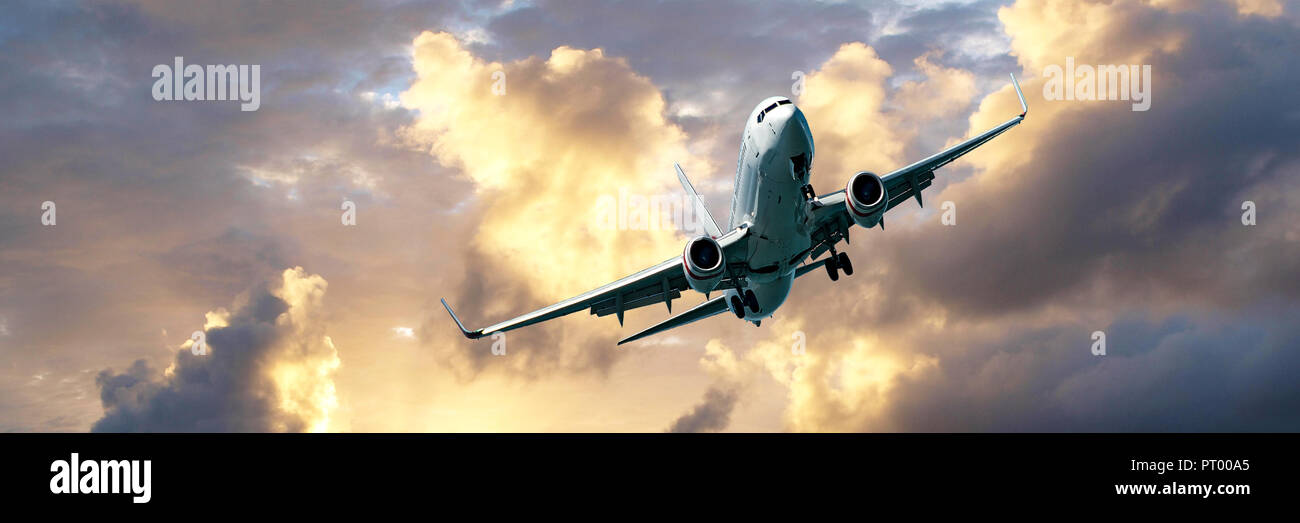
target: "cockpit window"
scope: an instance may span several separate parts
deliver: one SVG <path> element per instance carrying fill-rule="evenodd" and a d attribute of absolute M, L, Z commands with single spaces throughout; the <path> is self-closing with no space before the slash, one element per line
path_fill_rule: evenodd
<path fill-rule="evenodd" d="M 780 105 L 784 105 L 792 103 L 790 100 L 786 99 L 776 101 L 767 107 L 757 115 L 757 122 L 759 123 L 763 122 L 766 114 Z"/>

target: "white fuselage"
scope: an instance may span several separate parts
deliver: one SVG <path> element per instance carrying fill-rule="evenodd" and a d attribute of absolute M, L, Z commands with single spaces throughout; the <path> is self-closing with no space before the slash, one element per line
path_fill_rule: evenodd
<path fill-rule="evenodd" d="M 749 266 L 746 289 L 754 291 L 760 310 L 756 313 L 746 308 L 744 319 L 752 321 L 769 317 L 784 302 L 790 291 L 796 267 L 802 262 L 810 245 L 810 211 L 801 189 L 808 183 L 814 150 L 812 137 L 807 121 L 798 107 L 785 97 L 771 97 L 760 103 L 750 115 L 743 130 L 730 214 L 730 229 L 746 224 L 750 227 L 745 261 Z M 738 291 L 727 289 L 728 301 Z"/>

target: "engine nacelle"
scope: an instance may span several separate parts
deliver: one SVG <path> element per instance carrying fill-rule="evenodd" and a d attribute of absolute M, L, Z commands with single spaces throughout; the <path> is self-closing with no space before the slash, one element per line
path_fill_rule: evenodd
<path fill-rule="evenodd" d="M 880 220 L 887 206 L 888 194 L 881 178 L 873 173 L 864 171 L 856 174 L 850 178 L 846 187 L 846 196 L 845 203 L 851 217 L 856 224 L 865 228 L 874 227 Z"/>
<path fill-rule="evenodd" d="M 720 244 L 714 239 L 708 236 L 700 236 L 687 242 L 683 255 L 683 266 L 688 284 L 693 290 L 703 293 L 711 292 L 722 279 L 725 265 L 724 255 Z"/>

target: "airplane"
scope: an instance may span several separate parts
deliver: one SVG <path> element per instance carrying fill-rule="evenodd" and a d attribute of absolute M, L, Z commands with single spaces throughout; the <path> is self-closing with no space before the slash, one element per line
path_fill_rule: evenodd
<path fill-rule="evenodd" d="M 614 313 L 622 326 L 625 311 L 662 303 L 672 313 L 672 302 L 688 290 L 704 294 L 707 301 L 619 341 L 620 345 L 730 311 L 738 318 L 759 325 L 785 302 L 795 280 L 823 266 L 832 282 L 854 273 L 849 256 L 835 247 L 842 239 L 847 245 L 851 226 L 884 228 L 884 213 L 913 197 L 923 207 L 922 192 L 932 184 L 935 171 L 1020 123 L 1029 110 L 1014 74 L 1010 76 L 1023 111 L 1012 119 L 945 150 L 882 176 L 863 170 L 851 176 L 844 189 L 818 196 L 809 182 L 814 150 L 811 130 L 801 110 L 788 97 L 769 97 L 756 106 L 744 124 L 727 231 L 721 231 L 680 166 L 675 164 L 676 173 L 707 233 L 687 241 L 682 254 L 596 289 L 509 320 L 474 330 L 468 330 L 443 297 L 442 303 L 464 336 L 474 339 L 520 328 L 583 310 L 600 318 Z"/>

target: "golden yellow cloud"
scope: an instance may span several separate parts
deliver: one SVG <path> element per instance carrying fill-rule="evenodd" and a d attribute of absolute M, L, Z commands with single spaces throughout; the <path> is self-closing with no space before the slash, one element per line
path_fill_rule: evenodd
<path fill-rule="evenodd" d="M 331 425 L 331 413 L 339 406 L 333 378 L 341 363 L 336 349 L 330 337 L 324 334 L 319 315 L 327 283 L 321 275 L 309 275 L 300 266 L 282 271 L 282 285 L 272 293 L 285 302 L 289 308 L 276 320 L 276 324 L 291 329 L 293 334 L 287 337 L 280 348 L 280 359 L 270 367 L 269 373 L 278 393 L 280 409 L 303 421 L 311 433 L 342 428 Z"/>
<path fill-rule="evenodd" d="M 926 77 L 924 81 L 909 81 L 901 85 L 894 96 L 908 117 L 930 119 L 948 116 L 965 109 L 977 94 L 974 74 L 969 71 L 941 66 L 932 62 L 933 53 L 926 53 L 916 58 L 913 63 Z"/>
<path fill-rule="evenodd" d="M 586 50 L 558 47 L 545 59 L 534 57 L 503 64 L 485 62 L 471 55 L 451 34 L 426 32 L 414 40 L 414 65 L 418 78 L 400 97 L 406 107 L 420 111 L 418 120 L 407 132 L 409 140 L 426 145 L 439 162 L 460 169 L 474 184 L 484 218 L 474 237 L 474 247 L 508 270 L 510 274 L 475 274 L 471 277 L 528 285 L 539 298 L 556 300 L 575 295 L 677 254 L 684 241 L 673 229 L 608 230 L 602 226 L 596 202 L 601 196 L 617 197 L 622 192 L 646 197 L 681 194 L 671 165 L 678 161 L 696 178 L 710 171 L 687 151 L 685 134 L 665 118 L 663 96 L 647 78 L 637 75 L 622 59 L 607 57 L 601 49 Z"/>
<path fill-rule="evenodd" d="M 926 53 L 913 60 L 917 70 L 924 75 L 924 79 L 905 82 L 892 92 L 886 84 L 895 71 L 869 45 L 855 42 L 842 45 L 826 63 L 805 77 L 805 90 L 798 101 L 814 134 L 817 151 L 814 168 L 819 191 L 823 184 L 843 184 L 853 172 L 869 170 L 882 174 L 905 165 L 904 147 L 917 133 L 921 124 L 931 119 L 953 115 L 967 107 L 976 95 L 975 79 L 972 72 L 942 66 L 933 62 L 934 53 Z"/>
<path fill-rule="evenodd" d="M 1284 13 L 1284 7 L 1281 0 L 1219 0 L 1235 7 L 1239 16 L 1250 16 L 1277 17 Z M 1205 0 L 1151 0 L 1150 4 L 1175 12 L 1198 9 L 1203 7 Z"/>
<path fill-rule="evenodd" d="M 1280 0 L 1235 0 L 1239 15 L 1257 15 L 1267 17 L 1276 17 L 1284 13 L 1284 8 Z"/>
<path fill-rule="evenodd" d="M 905 138 L 896 119 L 884 111 L 888 100 L 886 81 L 894 73 L 889 64 L 879 57 L 874 49 L 862 43 L 843 44 L 832 57 L 817 70 L 809 73 L 805 79 L 805 89 L 797 102 L 808 120 L 815 139 L 814 173 L 819 184 L 844 184 L 853 172 L 864 169 L 885 172 L 901 164 Z"/>

